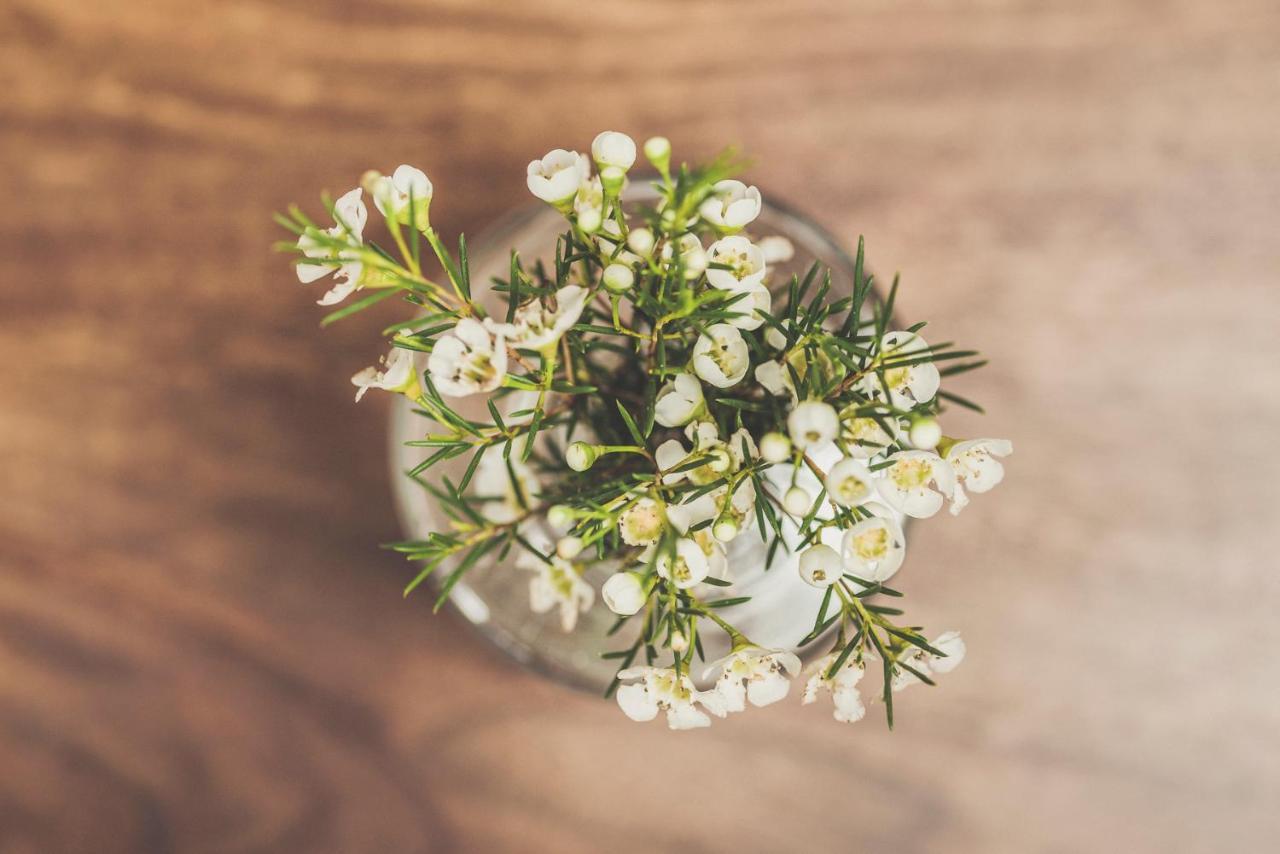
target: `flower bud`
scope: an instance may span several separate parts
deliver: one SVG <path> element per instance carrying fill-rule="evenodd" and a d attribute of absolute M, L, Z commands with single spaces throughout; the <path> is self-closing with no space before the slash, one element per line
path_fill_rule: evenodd
<path fill-rule="evenodd" d="M 594 446 L 582 441 L 574 441 L 566 450 L 566 461 L 571 469 L 581 472 L 590 469 L 600 454 L 598 449 Z"/>
<path fill-rule="evenodd" d="M 592 156 L 601 170 L 614 166 L 624 172 L 630 169 L 636 159 L 636 147 L 634 141 L 624 133 L 612 131 L 604 131 L 596 136 L 591 146 Z"/>
<path fill-rule="evenodd" d="M 936 419 L 931 417 L 921 417 L 912 421 L 909 432 L 909 441 L 914 448 L 921 450 L 933 450 L 938 444 L 942 437 L 941 427 Z"/>
<path fill-rule="evenodd" d="M 808 513 L 812 505 L 812 497 L 807 490 L 799 486 L 793 486 L 784 494 L 783 503 L 784 509 L 793 516 L 802 516 Z"/>
<path fill-rule="evenodd" d="M 768 462 L 777 464 L 790 460 L 792 445 L 790 439 L 782 433 L 774 431 L 763 436 L 759 446 L 762 457 Z"/>
<path fill-rule="evenodd" d="M 547 512 L 547 519 L 548 523 L 551 527 L 559 532 L 567 532 L 572 526 L 574 520 L 572 510 L 568 507 L 560 503 L 549 508 Z"/>
<path fill-rule="evenodd" d="M 627 238 L 627 246 L 638 255 L 645 258 L 649 257 L 653 250 L 655 242 L 654 234 L 648 228 L 637 228 L 630 231 Z"/>
<path fill-rule="evenodd" d="M 608 578 L 604 583 L 601 590 L 602 597 L 610 610 L 621 616 L 631 616 L 643 607 L 647 597 L 640 577 L 632 572 L 618 572 Z"/>
<path fill-rule="evenodd" d="M 628 265 L 615 263 L 609 265 L 603 272 L 602 280 L 606 289 L 614 293 L 621 293 L 630 289 L 634 283 L 634 273 Z"/>
<path fill-rule="evenodd" d="M 579 213 L 577 222 L 580 230 L 587 234 L 591 234 L 599 230 L 602 224 L 602 215 L 600 209 L 592 208 L 583 211 Z"/>
<path fill-rule="evenodd" d="M 793 444 L 802 449 L 821 444 L 834 439 L 839 430 L 839 419 L 834 409 L 827 403 L 815 400 L 810 400 L 799 403 L 788 416 L 788 428 Z"/>
<path fill-rule="evenodd" d="M 671 152 L 671 143 L 666 137 L 654 136 L 645 141 L 643 148 L 646 157 L 660 172 L 664 172 L 668 169 Z"/>
<path fill-rule="evenodd" d="M 715 523 L 712 529 L 712 533 L 715 539 L 723 543 L 731 542 L 739 533 L 739 525 L 730 518 L 723 518 Z"/>
<path fill-rule="evenodd" d="M 566 560 L 571 560 L 576 557 L 583 551 L 584 545 L 582 539 L 576 536 L 569 536 L 560 539 L 557 543 L 556 548 L 556 552 L 558 556 Z"/>
<path fill-rule="evenodd" d="M 835 550 L 825 545 L 819 544 L 810 547 L 802 553 L 799 563 L 799 574 L 806 583 L 818 588 L 830 587 L 840 578 L 843 571 L 840 556 Z"/>
<path fill-rule="evenodd" d="M 674 630 L 671 635 L 670 646 L 673 652 L 680 653 L 686 652 L 690 644 L 687 637 L 682 631 Z"/>
<path fill-rule="evenodd" d="M 601 169 L 599 176 L 604 193 L 609 196 L 616 197 L 621 191 L 625 181 L 625 172 L 620 168 L 614 166 L 610 166 Z"/>

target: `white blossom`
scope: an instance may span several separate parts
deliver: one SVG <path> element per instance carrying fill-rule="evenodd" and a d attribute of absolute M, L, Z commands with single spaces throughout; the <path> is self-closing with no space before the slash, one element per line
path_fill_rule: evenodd
<path fill-rule="evenodd" d="M 593 159 L 600 168 L 615 167 L 625 172 L 631 168 L 635 161 L 637 152 L 635 142 L 625 134 L 613 131 L 604 131 L 597 135 L 593 141 L 591 149 Z"/>
<path fill-rule="evenodd" d="M 893 367 L 895 364 L 914 357 L 921 357 L 929 353 L 928 344 L 917 334 L 904 331 L 896 331 L 885 334 L 881 340 L 881 361 L 890 365 L 887 369 L 869 374 L 862 380 L 861 387 L 864 393 L 873 399 L 882 399 L 887 385 L 890 403 L 898 409 L 909 410 L 934 398 L 940 386 L 940 373 L 936 365 L 932 362 Z M 882 373 L 884 378 L 883 385 L 880 378 Z"/>
<path fill-rule="evenodd" d="M 900 655 L 899 662 L 904 663 L 926 676 L 932 676 L 952 672 L 963 660 L 967 649 L 959 633 L 950 630 L 930 641 L 930 645 L 945 655 L 939 656 L 925 650 L 914 647 Z M 891 689 L 896 692 L 916 684 L 920 681 L 916 675 L 903 668 L 897 668 L 891 682 Z"/>
<path fill-rule="evenodd" d="M 765 322 L 764 314 L 769 313 L 771 309 L 771 293 L 767 288 L 761 285 L 742 289 L 734 293 L 739 294 L 745 294 L 726 307 L 728 311 L 736 313 L 734 317 L 727 321 L 730 325 L 740 329 L 754 330 L 758 328 Z"/>
<path fill-rule="evenodd" d="M 703 485 L 719 479 L 725 473 L 736 471 L 747 460 L 758 456 L 758 450 L 746 429 L 739 429 L 727 441 L 721 440 L 715 424 L 708 421 L 695 421 L 686 426 L 685 433 L 694 446 L 689 450 L 678 440 L 672 439 L 662 443 L 655 451 L 655 460 L 660 470 L 664 471 L 663 482 L 668 484 L 680 482 L 686 478 L 698 485 Z M 702 460 L 701 464 L 687 471 L 671 471 L 692 460 Z M 745 445 L 747 454 L 742 453 Z"/>
<path fill-rule="evenodd" d="M 876 494 L 874 482 L 871 473 L 864 464 L 854 458 L 844 458 L 828 471 L 824 484 L 831 500 L 842 507 L 857 507 L 873 499 Z"/>
<path fill-rule="evenodd" d="M 542 352 L 554 346 L 567 331 L 577 322 L 583 311 L 588 293 L 586 289 L 578 285 L 568 285 L 555 292 L 556 309 L 552 310 L 547 308 L 542 298 L 535 298 L 516 309 L 512 323 L 497 323 L 487 318 L 484 326 L 514 347 Z"/>
<path fill-rule="evenodd" d="M 362 199 L 362 190 L 357 187 L 338 198 L 334 203 L 335 225 L 324 232 L 328 237 L 345 242 L 343 247 L 336 248 L 321 242 L 313 233 L 304 233 L 298 239 L 297 246 L 306 258 L 332 262 L 320 264 L 301 263 L 296 266 L 296 273 L 300 282 L 308 284 L 334 272 L 334 286 L 317 303 L 321 305 L 331 305 L 340 302 L 359 287 L 364 265 L 358 258 L 363 242 L 363 230 L 369 213 Z"/>
<path fill-rule="evenodd" d="M 643 259 L 639 256 L 625 248 L 625 240 L 622 235 L 621 229 L 616 220 L 611 218 L 604 221 L 597 232 L 595 238 L 598 247 L 602 255 L 614 262 L 629 265 L 636 265 L 642 263 Z"/>
<path fill-rule="evenodd" d="M 536 613 L 546 613 L 558 607 L 561 626 L 564 632 L 572 631 L 576 624 L 579 613 L 585 613 L 593 603 L 595 594 L 593 588 L 582 579 L 577 567 L 569 561 L 557 556 L 544 560 L 532 553 L 522 552 L 517 561 L 517 568 L 533 571 L 535 575 L 530 581 L 530 607 Z"/>
<path fill-rule="evenodd" d="M 428 368 L 434 383 L 442 394 L 453 396 L 464 396 L 479 392 L 493 391 L 501 384 L 506 374 L 507 354 L 505 341 L 501 331 L 492 336 L 480 321 L 470 317 L 460 319 L 451 334 L 439 337 L 428 359 Z"/>
<path fill-rule="evenodd" d="M 656 562 L 656 568 L 659 575 L 673 584 L 677 589 L 688 589 L 703 581 L 709 575 L 710 565 L 707 555 L 699 544 L 690 538 L 683 537 L 675 541 L 674 555 L 666 551 L 659 553 Z"/>
<path fill-rule="evenodd" d="M 833 407 L 823 401 L 809 400 L 798 404 L 788 416 L 788 431 L 795 446 L 801 450 L 833 440 L 838 433 L 840 425 L 839 419 Z"/>
<path fill-rule="evenodd" d="M 839 580 L 843 572 L 843 563 L 838 552 L 825 544 L 816 544 L 807 548 L 801 555 L 798 568 L 802 579 L 813 587 L 822 588 L 831 586 Z"/>
<path fill-rule="evenodd" d="M 665 384 L 659 391 L 656 398 L 654 418 L 659 424 L 669 427 L 683 426 L 705 411 L 704 397 L 701 385 L 695 377 L 686 373 L 681 373 Z"/>
<path fill-rule="evenodd" d="M 956 481 L 951 497 L 950 513 L 957 515 L 969 502 L 966 490 L 978 493 L 989 491 L 1003 480 L 1004 468 L 997 458 L 1010 455 L 1013 450 L 1011 441 L 1003 439 L 974 439 L 954 443 L 946 451 L 944 457 L 954 470 Z"/>
<path fill-rule="evenodd" d="M 727 179 L 715 183 L 710 196 L 699 206 L 699 213 L 706 222 L 724 231 L 738 231 L 756 219 L 762 209 L 762 198 L 759 190 L 753 186 L 749 187 L 739 180 Z"/>
<path fill-rule="evenodd" d="M 722 718 L 726 713 L 721 697 L 714 692 L 698 692 L 688 675 L 678 675 L 674 669 L 641 666 L 628 668 L 619 672 L 617 678 L 628 682 L 618 689 L 616 696 L 620 708 L 632 720 L 643 722 L 653 720 L 661 710 L 666 713 L 668 725 L 673 731 L 710 726 L 710 718 L 698 705 Z"/>
<path fill-rule="evenodd" d="M 542 158 L 529 163 L 527 169 L 527 185 L 530 192 L 536 197 L 552 205 L 563 208 L 575 199 L 589 179 L 590 166 L 587 159 L 579 153 L 555 148 Z"/>
<path fill-rule="evenodd" d="M 383 357 L 383 368 L 368 367 L 355 374 L 350 381 L 358 388 L 354 400 L 359 401 L 371 387 L 390 391 L 416 394 L 418 383 L 413 352 L 405 348 L 393 347 L 387 356 Z"/>
<path fill-rule="evenodd" d="M 840 438 L 849 456 L 860 459 L 868 459 L 878 455 L 897 441 L 899 430 L 898 418 L 891 415 L 876 417 L 855 415 L 860 405 L 852 404 L 842 411 L 840 419 L 841 423 Z"/>
<path fill-rule="evenodd" d="M 832 653 L 811 666 L 811 675 L 807 682 L 802 701 L 806 705 L 816 701 L 820 690 L 825 690 L 831 693 L 834 705 L 833 717 L 839 722 L 856 722 L 864 717 L 866 710 L 857 688 L 859 682 L 865 674 L 865 664 L 860 661 L 854 661 L 851 655 L 829 680 L 826 674 L 838 659 L 839 653 Z"/>
<path fill-rule="evenodd" d="M 403 224 L 410 224 L 410 203 L 414 207 L 413 215 L 416 220 L 413 225 L 424 232 L 429 226 L 428 210 L 433 193 L 433 184 L 423 171 L 407 164 L 402 164 L 396 168 L 392 176 L 379 175 L 371 182 L 370 191 L 379 212 L 388 219 L 394 219 Z"/>
<path fill-rule="evenodd" d="M 883 476 L 878 483 L 880 493 L 888 504 L 906 515 L 918 518 L 927 518 L 936 514 L 943 504 L 943 498 L 952 496 L 955 484 L 955 477 L 951 464 L 933 452 L 917 450 L 908 450 L 895 453 L 886 459 L 890 464 L 883 472 Z"/>
<path fill-rule="evenodd" d="M 793 402 L 799 399 L 790 373 L 786 366 L 780 361 L 765 361 L 757 365 L 754 376 L 757 382 L 771 394 L 777 396 L 789 395 Z"/>
<path fill-rule="evenodd" d="M 703 678 L 708 678 L 719 669 L 720 673 L 714 689 L 722 699 L 727 712 L 743 712 L 747 700 L 757 707 L 766 706 L 785 698 L 790 690 L 790 678 L 800 673 L 800 661 L 793 653 L 783 650 L 772 650 L 754 646 L 747 646 L 708 666 Z"/>
<path fill-rule="evenodd" d="M 585 233 L 590 234 L 596 232 L 601 226 L 603 222 L 604 206 L 604 194 L 602 184 L 598 177 L 585 179 L 578 188 L 577 193 L 573 200 L 573 210 L 576 216 L 579 228 Z M 584 164 L 587 159 L 583 158 Z"/>
<path fill-rule="evenodd" d="M 790 261 L 794 256 L 795 249 L 790 240 L 780 235 L 765 236 L 756 243 L 764 253 L 766 263 L 771 265 Z"/>
<path fill-rule="evenodd" d="M 767 269 L 763 251 L 744 236 L 733 236 L 723 238 L 711 244 L 707 250 L 708 267 L 706 271 L 708 283 L 719 289 L 734 291 L 762 286 Z M 720 269 L 713 265 L 726 265 L 728 269 Z"/>
<path fill-rule="evenodd" d="M 708 261 L 706 252 L 696 234 L 690 232 L 681 235 L 674 245 L 670 240 L 664 243 L 660 256 L 664 263 L 670 264 L 674 261 L 676 248 L 678 248 L 680 261 L 684 266 L 684 275 L 686 279 L 695 279 L 706 270 Z"/>
<path fill-rule="evenodd" d="M 626 508 L 619 517 L 619 532 L 624 542 L 633 546 L 646 546 L 657 542 L 666 526 L 666 517 L 663 504 L 653 498 L 641 497 Z"/>
<path fill-rule="evenodd" d="M 629 616 L 638 612 L 644 605 L 647 598 L 641 578 L 634 572 L 619 572 L 610 576 L 603 584 L 601 594 L 607 606 L 612 612 L 621 616 Z"/>
<path fill-rule="evenodd" d="M 724 323 L 716 323 L 707 328 L 706 333 L 699 336 L 692 351 L 692 366 L 694 371 L 703 381 L 720 388 L 727 388 L 743 380 L 750 363 L 749 350 L 738 329 Z"/>
<path fill-rule="evenodd" d="M 877 515 L 858 522 L 845 532 L 841 550 L 844 569 L 857 577 L 875 582 L 885 582 L 896 573 L 904 561 L 906 544 L 904 533 L 898 522 L 889 515 Z"/>

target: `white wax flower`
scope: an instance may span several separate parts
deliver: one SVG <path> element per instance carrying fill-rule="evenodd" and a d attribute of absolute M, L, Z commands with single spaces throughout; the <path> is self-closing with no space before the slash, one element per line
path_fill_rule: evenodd
<path fill-rule="evenodd" d="M 710 726 L 710 718 L 697 705 L 721 717 L 726 714 L 722 699 L 714 692 L 698 692 L 688 675 L 677 675 L 673 669 L 642 666 L 628 668 L 619 672 L 617 678 L 628 683 L 618 689 L 616 696 L 620 708 L 632 720 L 643 722 L 653 720 L 661 710 L 666 712 L 668 726 L 674 730 L 688 729 Z"/>
<path fill-rule="evenodd" d="M 809 400 L 798 404 L 788 416 L 788 430 L 791 440 L 797 448 L 804 449 L 833 440 L 839 431 L 840 422 L 834 408 L 822 401 Z"/>
<path fill-rule="evenodd" d="M 362 199 L 362 189 L 356 188 L 338 198 L 334 204 L 336 224 L 323 232 L 330 237 L 345 241 L 345 247 L 335 248 L 323 244 L 311 233 L 302 233 L 297 242 L 298 249 L 309 259 L 332 261 L 324 264 L 299 263 L 295 268 L 299 282 L 310 283 L 334 272 L 334 286 L 317 302 L 321 305 L 331 305 L 340 302 L 359 287 L 364 265 L 359 259 L 359 252 L 363 244 L 362 233 L 368 217 L 367 209 Z"/>
<path fill-rule="evenodd" d="M 728 179 L 717 182 L 714 186 L 711 195 L 699 206 L 699 213 L 706 222 L 721 230 L 732 232 L 738 231 L 756 219 L 762 209 L 762 198 L 759 190 L 754 186 L 749 187 L 739 180 Z"/>
<path fill-rule="evenodd" d="M 513 347 L 543 352 L 555 346 L 561 337 L 577 322 L 583 311 L 588 293 L 586 289 L 578 285 L 568 285 L 555 292 L 556 309 L 552 310 L 546 307 L 543 299 L 536 298 L 516 309 L 512 323 L 497 323 L 487 317 L 485 327 L 502 338 Z"/>
<path fill-rule="evenodd" d="M 952 492 L 950 513 L 957 515 L 970 501 L 965 489 L 978 493 L 989 491 L 1003 480 L 1004 468 L 997 458 L 1010 455 L 1013 450 L 1011 441 L 1003 439 L 974 439 L 955 443 L 946 450 L 944 458 L 953 468 L 957 481 Z"/>
<path fill-rule="evenodd" d="M 619 517 L 619 532 L 624 542 L 633 546 L 646 546 L 657 542 L 665 528 L 666 520 L 663 504 L 649 497 L 642 497 L 628 506 Z"/>
<path fill-rule="evenodd" d="M 677 483 L 686 478 L 698 485 L 704 485 L 719 479 L 726 473 L 738 470 L 744 462 L 757 456 L 759 452 L 746 429 L 738 429 L 727 441 L 721 440 L 714 423 L 707 421 L 693 421 L 684 430 L 694 447 L 689 452 L 679 440 L 671 439 L 661 444 L 655 451 L 655 460 L 660 470 L 664 471 L 663 482 L 668 484 Z M 672 471 L 687 462 L 696 461 L 701 461 L 700 465 L 685 471 Z"/>
<path fill-rule="evenodd" d="M 725 323 L 716 323 L 707 328 L 706 333 L 699 336 L 693 348 L 692 359 L 693 371 L 704 381 L 721 389 L 733 386 L 744 378 L 750 362 L 748 347 L 739 330 Z"/>
<path fill-rule="evenodd" d="M 394 219 L 403 224 L 410 224 L 410 205 L 412 201 L 416 222 L 411 224 L 424 232 L 429 226 L 428 212 L 434 186 L 424 171 L 407 164 L 401 164 L 396 169 L 391 177 L 380 175 L 372 181 L 370 191 L 379 212 L 388 219 Z"/>
<path fill-rule="evenodd" d="M 928 354 L 928 344 L 919 335 L 904 331 L 895 331 L 886 334 L 881 340 L 881 358 L 891 366 L 881 372 L 870 373 L 861 382 L 861 390 L 871 399 L 883 399 L 886 385 L 889 392 L 889 402 L 898 409 L 909 410 L 919 404 L 927 403 L 935 397 L 940 385 L 940 373 L 936 365 L 932 362 L 894 367 L 892 365 L 914 357 L 922 357 Z M 884 377 L 884 383 L 879 379 L 882 372 Z"/>
<path fill-rule="evenodd" d="M 790 651 L 765 649 L 757 646 L 747 646 L 708 666 L 703 678 L 708 678 L 719 669 L 720 675 L 713 690 L 722 698 L 726 712 L 743 712 L 747 700 L 757 707 L 767 706 L 786 697 L 790 687 L 790 678 L 800 673 L 800 660 Z"/>
<path fill-rule="evenodd" d="M 767 462 L 776 464 L 788 461 L 791 457 L 792 443 L 786 435 L 775 431 L 771 431 L 763 436 L 760 442 L 761 457 Z"/>
<path fill-rule="evenodd" d="M 625 172 L 631 168 L 635 161 L 637 152 L 635 142 L 625 134 L 613 131 L 604 131 L 596 136 L 591 147 L 593 158 L 599 168 L 615 167 Z"/>
<path fill-rule="evenodd" d="M 355 374 L 350 381 L 358 388 L 354 400 L 359 401 L 370 388 L 406 393 L 416 389 L 418 383 L 415 371 L 414 355 L 412 351 L 398 347 L 393 347 L 387 356 L 383 357 L 383 368 L 368 367 Z"/>
<path fill-rule="evenodd" d="M 904 561 L 906 544 L 903 530 L 895 519 L 887 515 L 877 515 L 859 522 L 845 532 L 841 550 L 844 569 L 857 577 L 875 582 L 885 582 L 896 573 Z"/>
<path fill-rule="evenodd" d="M 697 235 L 690 232 L 681 235 L 674 247 L 671 241 L 664 242 L 660 256 L 664 263 L 671 264 L 675 258 L 677 247 L 679 251 L 680 262 L 684 267 L 684 275 L 686 279 L 695 279 L 705 271 L 707 266 L 707 255 Z"/>
<path fill-rule="evenodd" d="M 829 497 L 838 505 L 849 508 L 859 506 L 873 499 L 876 495 L 875 485 L 870 471 L 858 460 L 851 458 L 844 458 L 828 471 L 825 484 Z"/>
<path fill-rule="evenodd" d="M 711 244 L 706 253 L 709 265 L 726 265 L 729 269 L 721 269 L 708 265 L 706 272 L 708 283 L 717 288 L 725 290 L 741 290 L 762 285 L 767 269 L 763 251 L 744 236 L 733 236 L 723 238 Z"/>
<path fill-rule="evenodd" d="M 734 317 L 726 322 L 739 329 L 755 330 L 765 323 L 763 314 L 771 311 L 771 293 L 765 286 L 754 286 L 735 292 L 746 295 L 735 300 L 732 304 L 727 306 L 727 310 L 736 313 Z"/>
<path fill-rule="evenodd" d="M 601 590 L 602 597 L 609 609 L 620 616 L 629 616 L 638 612 L 644 605 L 647 598 L 641 578 L 633 572 L 619 572 L 610 576 L 604 583 Z"/>
<path fill-rule="evenodd" d="M 770 265 L 787 262 L 794 257 L 794 247 L 790 240 L 783 236 L 775 235 L 762 238 L 756 243 L 764 253 L 766 263 Z"/>
<path fill-rule="evenodd" d="M 506 344 L 502 332 L 492 335 L 479 320 L 468 317 L 459 320 L 451 334 L 442 336 L 437 340 L 428 360 L 428 369 L 434 383 L 443 395 L 462 396 L 495 390 L 501 384 L 506 374 L 507 362 Z"/>
<path fill-rule="evenodd" d="M 683 426 L 705 411 L 704 397 L 701 385 L 695 377 L 685 372 L 677 375 L 660 389 L 657 395 L 655 407 L 655 419 L 659 424 L 669 427 Z"/>
<path fill-rule="evenodd" d="M 877 456 L 897 441 L 899 430 L 898 417 L 891 415 L 886 415 L 876 418 L 868 416 L 856 416 L 858 404 L 851 404 L 842 411 L 840 438 L 849 455 L 858 459 L 867 459 Z"/>
<path fill-rule="evenodd" d="M 530 581 L 530 609 L 539 614 L 558 608 L 562 630 L 566 632 L 572 631 L 576 624 L 579 612 L 585 613 L 593 603 L 595 594 L 593 588 L 582 579 L 576 567 L 568 560 L 555 556 L 545 561 L 530 552 L 522 552 L 517 559 L 517 567 L 536 573 Z"/>
<path fill-rule="evenodd" d="M 661 577 L 672 582 L 679 589 L 688 589 L 703 581 L 708 576 L 710 567 L 707 555 L 698 543 L 690 538 L 684 537 L 676 541 L 674 555 L 664 552 L 659 554 L 656 563 L 656 569 Z"/>
<path fill-rule="evenodd" d="M 527 169 L 527 187 L 534 196 L 552 205 L 564 208 L 578 196 L 583 187 L 589 180 L 590 165 L 587 159 L 579 153 L 555 148 L 542 158 L 529 163 Z"/>
<path fill-rule="evenodd" d="M 790 372 L 785 364 L 780 361 L 766 361 L 757 365 L 754 376 L 757 382 L 771 394 L 777 396 L 789 395 L 794 402 L 798 397 Z M 771 327 L 766 333 L 773 331 Z"/>
<path fill-rule="evenodd" d="M 949 631 L 930 641 L 930 645 L 945 654 L 945 658 L 915 647 L 900 656 L 899 660 L 927 676 L 934 676 L 951 672 L 963 661 L 967 650 L 959 632 Z M 891 689 L 896 692 L 921 682 L 916 675 L 904 669 L 897 669 L 891 683 Z"/>
<path fill-rule="evenodd" d="M 839 554 L 832 548 L 823 544 L 816 544 L 807 548 L 801 555 L 798 568 L 802 579 L 812 586 L 819 588 L 829 587 L 841 578 L 843 571 L 843 564 Z"/>
<path fill-rule="evenodd" d="M 908 450 L 896 453 L 886 458 L 890 464 L 877 484 L 881 494 L 887 503 L 904 514 L 918 518 L 927 518 L 936 514 L 943 504 L 943 498 L 953 496 L 955 477 L 951 464 L 933 452 L 917 450 Z"/>
<path fill-rule="evenodd" d="M 604 196 L 602 184 L 598 177 L 593 177 L 585 180 L 581 183 L 573 200 L 573 210 L 577 218 L 578 226 L 584 233 L 591 234 L 597 231 L 603 223 L 604 203 Z M 582 158 L 584 165 L 587 158 Z"/>
<path fill-rule="evenodd" d="M 477 510 L 484 519 L 495 524 L 507 524 L 517 520 L 537 504 L 537 496 L 540 491 L 540 482 L 532 467 L 520 459 L 523 455 L 524 443 L 519 441 L 513 446 L 509 459 L 504 457 L 501 447 L 486 451 L 478 466 L 472 482 L 472 491 L 476 499 Z"/>
<path fill-rule="evenodd" d="M 830 679 L 826 678 L 826 673 L 838 659 L 839 653 L 832 653 L 814 664 L 804 692 L 802 703 L 807 705 L 816 701 L 819 691 L 824 690 L 831 692 L 834 706 L 833 717 L 839 722 L 856 722 L 864 717 L 866 710 L 856 686 L 865 674 L 865 663 L 855 662 L 851 655 Z"/>

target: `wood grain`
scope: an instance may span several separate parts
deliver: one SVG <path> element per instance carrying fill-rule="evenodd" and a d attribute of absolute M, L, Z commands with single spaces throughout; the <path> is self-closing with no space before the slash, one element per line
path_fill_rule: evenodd
<path fill-rule="evenodd" d="M 1273 2 L 928 2 L 913 0 L 490 4 L 236 0 L 228 3 L 10 0 L 0 8 L 0 152 L 7 204 L 0 208 L 0 487 L 0 852 L 775 851 L 1019 852 L 1268 850 L 1280 828 L 1277 535 L 1280 321 L 1280 8 Z M 903 270 L 902 311 L 990 354 L 994 366 L 962 384 L 992 412 L 985 423 L 959 416 L 961 431 L 1010 435 L 1018 446 L 1006 484 L 959 517 L 921 529 L 903 581 L 922 620 L 965 631 L 972 657 L 940 691 L 906 694 L 895 734 L 870 721 L 847 729 L 790 702 L 685 736 L 629 723 L 612 706 L 524 675 L 450 616 L 431 619 L 426 599 L 401 601 L 402 565 L 373 546 L 395 534 L 383 461 L 381 401 L 353 407 L 345 377 L 374 357 L 375 316 L 318 334 L 316 307 L 269 248 L 271 211 L 406 160 L 427 168 L 438 186 L 433 219 L 471 232 L 524 198 L 522 164 L 551 146 L 583 146 L 600 128 L 669 135 L 685 157 L 737 141 L 759 162 L 751 175 L 849 238 L 865 232 L 877 268 Z"/>

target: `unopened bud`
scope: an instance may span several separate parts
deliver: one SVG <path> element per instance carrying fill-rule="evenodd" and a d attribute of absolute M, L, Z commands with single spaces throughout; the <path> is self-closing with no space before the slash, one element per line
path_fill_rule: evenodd
<path fill-rule="evenodd" d="M 731 542 L 739 534 L 739 528 L 736 522 L 731 519 L 726 518 L 718 521 L 713 526 L 712 531 L 714 538 L 720 542 L 725 543 Z"/>
<path fill-rule="evenodd" d="M 648 139 L 644 144 L 643 148 L 645 156 L 659 171 L 664 173 L 668 170 L 671 151 L 670 141 L 666 137 L 656 136 Z"/>
<path fill-rule="evenodd" d="M 556 548 L 556 552 L 558 556 L 566 560 L 571 560 L 579 555 L 584 548 L 584 544 L 581 538 L 574 536 L 569 536 L 560 539 L 557 543 Z"/>
<path fill-rule="evenodd" d="M 547 520 L 549 525 L 554 529 L 560 532 L 567 532 L 572 525 L 574 520 L 572 510 L 568 507 L 560 503 L 549 508 L 547 512 Z"/>
<path fill-rule="evenodd" d="M 614 293 L 621 293 L 630 289 L 634 283 L 634 274 L 630 267 L 623 264 L 615 263 L 609 265 L 604 271 L 602 278 L 605 288 Z"/>
<path fill-rule="evenodd" d="M 599 209 L 593 208 L 589 208 L 579 213 L 577 221 L 579 229 L 583 232 L 589 234 L 596 232 L 602 226 L 602 215 Z"/>
<path fill-rule="evenodd" d="M 793 516 L 802 516 L 808 513 L 812 505 L 812 497 L 803 487 L 793 486 L 784 494 L 783 503 L 784 509 Z"/>
<path fill-rule="evenodd" d="M 600 170 L 599 175 L 603 191 L 607 195 L 616 197 L 620 193 L 624 183 L 626 174 L 624 170 L 616 166 L 609 166 Z"/>
<path fill-rule="evenodd" d="M 762 438 L 759 446 L 761 455 L 768 463 L 781 463 L 790 459 L 792 446 L 789 438 L 785 435 L 776 431 L 765 434 Z"/>
<path fill-rule="evenodd" d="M 566 451 L 566 461 L 571 469 L 580 472 L 590 469 L 600 454 L 596 447 L 585 442 L 577 441 L 569 445 Z"/>
<path fill-rule="evenodd" d="M 936 419 L 931 417 L 923 417 L 912 421 L 909 432 L 909 441 L 914 448 L 922 450 L 932 450 L 936 448 L 942 437 L 941 427 Z"/>
<path fill-rule="evenodd" d="M 630 231 L 627 238 L 627 245 L 632 251 L 641 256 L 647 258 L 652 253 L 655 243 L 655 239 L 653 234 L 648 228 L 637 228 Z"/>

